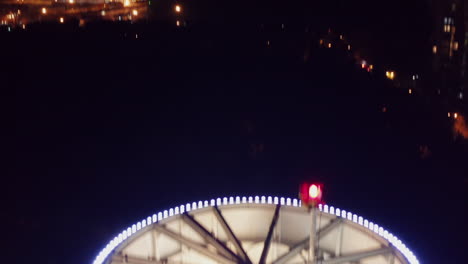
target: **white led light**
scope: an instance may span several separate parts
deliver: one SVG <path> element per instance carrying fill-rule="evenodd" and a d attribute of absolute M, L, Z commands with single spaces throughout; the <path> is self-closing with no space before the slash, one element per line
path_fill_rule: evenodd
<path fill-rule="evenodd" d="M 162 212 L 159 212 L 158 215 L 158 221 L 161 221 L 163 219 L 163 215 Z"/>
<path fill-rule="evenodd" d="M 203 202 L 201 201 L 198 202 L 198 206 L 199 210 L 201 208 L 203 208 Z"/>
<path fill-rule="evenodd" d="M 244 195 L 244 197 L 242 197 L 242 203 L 247 203 L 247 199 Z"/>
<path fill-rule="evenodd" d="M 197 204 L 198 203 L 194 202 L 192 204 L 192 210 L 196 210 L 197 208 Z"/>
<path fill-rule="evenodd" d="M 267 202 L 268 204 L 272 204 L 273 202 L 273 200 L 271 196 L 268 196 L 267 198 Z"/>
<path fill-rule="evenodd" d="M 179 212 L 179 207 L 175 207 L 174 214 L 177 215 L 181 212 Z"/>
<path fill-rule="evenodd" d="M 221 199 L 222 198 L 217 198 L 216 201 L 216 205 L 219 206 L 222 204 Z"/>
<path fill-rule="evenodd" d="M 259 201 L 259 196 L 255 196 L 254 200 L 255 198 L 254 202 L 256 203 L 259 203 L 260 199 Z"/>
<path fill-rule="evenodd" d="M 285 198 L 283 197 L 280 198 L 280 203 L 281 205 L 285 205 Z"/>
<path fill-rule="evenodd" d="M 332 206 L 331 205 L 329 209 L 330 213 L 330 214 L 334 215 L 335 213 L 335 208 Z"/>
<path fill-rule="evenodd" d="M 147 223 L 148 225 L 152 224 L 152 218 L 153 217 L 149 216 L 147 218 Z"/>
<path fill-rule="evenodd" d="M 225 197 L 223 199 L 223 205 L 227 205 L 228 203 L 228 199 L 229 198 Z"/>
<path fill-rule="evenodd" d="M 342 218 L 346 218 L 346 211 L 344 210 L 341 211 L 341 216 Z"/>
<path fill-rule="evenodd" d="M 210 204 L 211 206 L 215 206 L 216 204 L 214 199 L 211 199 Z"/>
<path fill-rule="evenodd" d="M 171 207 L 171 209 L 169 209 L 169 216 L 173 216 L 174 215 L 174 211 Z"/>
<path fill-rule="evenodd" d="M 351 221 L 352 221 L 352 214 L 353 213 L 349 212 L 347 214 L 347 219 Z"/>
<path fill-rule="evenodd" d="M 253 203 L 253 197 L 250 196 L 248 199 L 248 203 Z"/>
<path fill-rule="evenodd" d="M 273 202 L 276 206 L 279 202 L 279 201 L 278 197 L 274 197 Z"/>
<path fill-rule="evenodd" d="M 236 204 L 240 204 L 241 202 L 241 200 L 239 196 L 236 196 L 235 201 Z"/>
<path fill-rule="evenodd" d="M 165 210 L 163 212 L 163 217 L 164 219 L 168 217 L 168 212 L 169 211 Z"/>
<path fill-rule="evenodd" d="M 132 232 L 130 233 L 134 234 L 137 230 L 136 226 L 134 223 L 132 226 Z"/>
<path fill-rule="evenodd" d="M 187 212 L 191 211 L 191 205 L 192 204 L 188 203 L 186 205 L 186 210 Z"/>
<path fill-rule="evenodd" d="M 229 199 L 229 204 L 232 204 L 230 205 L 234 204 L 234 199 L 235 198 L 231 197 Z"/>
<path fill-rule="evenodd" d="M 293 199 L 292 205 L 295 207 L 299 206 L 298 205 L 298 200 L 297 199 Z"/>
<path fill-rule="evenodd" d="M 266 203 L 266 197 L 265 196 L 261 196 L 261 203 L 264 204 Z"/>
<path fill-rule="evenodd" d="M 185 207 L 186 206 L 182 205 L 180 207 L 180 212 L 182 215 L 185 211 Z"/>
<path fill-rule="evenodd" d="M 291 205 L 291 198 L 287 198 L 286 201 L 286 205 L 289 206 Z"/>
<path fill-rule="evenodd" d="M 140 230 L 141 228 L 141 222 L 138 222 L 137 225 L 137 230 Z"/>
<path fill-rule="evenodd" d="M 146 220 L 142 220 L 142 228 L 145 227 L 146 227 L 147 223 L 146 225 Z"/>
<path fill-rule="evenodd" d="M 336 208 L 335 212 L 336 216 L 340 217 L 341 215 L 341 210 L 338 208 Z"/>
<path fill-rule="evenodd" d="M 323 205 L 321 204 L 318 205 L 319 211 L 323 211 Z"/>

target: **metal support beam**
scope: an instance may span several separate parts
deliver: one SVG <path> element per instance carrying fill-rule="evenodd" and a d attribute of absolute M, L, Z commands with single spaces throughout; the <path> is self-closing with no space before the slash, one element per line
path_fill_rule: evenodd
<path fill-rule="evenodd" d="M 132 256 L 116 255 L 115 254 L 112 258 L 112 264 L 169 264 L 171 263 L 166 261 L 166 262 L 158 260 L 153 260 L 140 258 Z"/>
<path fill-rule="evenodd" d="M 260 260 L 259 259 L 259 264 L 264 264 L 266 263 L 266 259 L 268 254 L 274 230 L 279 216 L 279 212 L 281 205 L 278 204 L 276 207 L 275 213 L 274 213 L 271 224 L 269 230 L 269 231 L 265 240 L 263 249 Z"/>
<path fill-rule="evenodd" d="M 243 262 L 249 264 L 253 263 L 250 260 L 241 243 L 235 235 L 230 227 L 227 223 L 221 212 L 217 206 L 214 206 L 213 209 L 214 214 L 225 232 L 229 240 L 233 243 L 240 258 L 242 258 Z"/>
<path fill-rule="evenodd" d="M 200 235 L 211 245 L 219 252 L 227 257 L 231 258 L 237 262 L 242 262 L 242 259 L 235 253 L 230 249 L 221 241 L 216 238 L 198 222 L 190 215 L 188 213 L 184 213 L 182 216 L 182 220 L 187 224 Z"/>
<path fill-rule="evenodd" d="M 309 239 L 309 246 L 308 263 L 311 264 L 316 264 L 317 257 L 316 255 L 317 243 L 316 234 L 317 236 L 316 225 L 316 221 L 317 209 L 314 205 L 310 210 L 311 218 L 311 225 Z"/>
<path fill-rule="evenodd" d="M 384 255 L 392 253 L 393 249 L 389 247 L 384 247 L 386 248 L 382 248 L 374 250 L 373 250 L 357 253 L 347 255 L 326 260 L 323 260 L 322 264 L 337 264 L 358 261 L 364 258 L 380 255 Z"/>
<path fill-rule="evenodd" d="M 159 232 L 170 237 L 175 240 L 196 251 L 214 260 L 224 264 L 234 264 L 237 262 L 223 256 L 209 250 L 205 247 L 193 241 L 183 237 L 180 235 L 169 230 L 158 224 L 153 224 L 154 228 Z"/>
<path fill-rule="evenodd" d="M 300 252 L 305 249 L 309 246 L 309 238 L 307 238 L 302 241 L 291 248 L 290 251 L 281 256 L 276 260 L 271 264 L 283 264 L 295 256 Z M 317 237 L 325 236 L 327 234 L 342 223 L 343 222 L 342 218 L 336 218 L 336 219 L 332 221 L 317 232 Z"/>
<path fill-rule="evenodd" d="M 335 255 L 333 256 L 337 257 L 341 256 L 342 246 L 343 231 L 344 227 L 345 226 L 341 225 L 338 227 L 338 231 L 337 238 L 335 248 Z"/>

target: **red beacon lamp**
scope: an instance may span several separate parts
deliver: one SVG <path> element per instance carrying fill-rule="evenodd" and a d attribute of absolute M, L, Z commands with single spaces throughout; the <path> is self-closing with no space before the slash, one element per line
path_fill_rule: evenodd
<path fill-rule="evenodd" d="M 322 184 L 314 183 L 304 183 L 300 185 L 299 197 L 302 201 L 302 205 L 308 209 L 311 215 L 311 225 L 310 232 L 309 241 L 308 264 L 317 264 L 317 257 L 316 253 L 318 250 L 318 245 L 316 237 L 317 235 L 317 224 L 316 226 L 317 218 L 317 209 L 318 205 L 322 202 Z"/>
<path fill-rule="evenodd" d="M 310 208 L 314 208 L 318 206 L 322 201 L 322 184 L 314 183 L 304 183 L 300 185 L 299 199 L 300 198 L 301 199 L 303 206 L 309 207 Z"/>

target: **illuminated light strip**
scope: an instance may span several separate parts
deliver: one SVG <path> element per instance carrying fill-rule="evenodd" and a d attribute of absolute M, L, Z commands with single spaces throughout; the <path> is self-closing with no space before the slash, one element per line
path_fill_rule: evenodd
<path fill-rule="evenodd" d="M 216 206 L 231 204 L 267 204 L 276 205 L 278 204 L 295 207 L 300 207 L 302 202 L 297 199 L 272 197 L 271 196 L 239 197 L 235 197 L 211 199 L 210 201 L 202 201 L 190 203 L 156 213 L 124 230 L 108 243 L 99 253 L 92 264 L 102 264 L 112 252 L 118 246 L 138 231 L 150 225 L 172 216 L 193 210 L 201 209 L 211 206 L 218 205 Z M 368 229 L 386 240 L 396 248 L 407 259 L 410 264 L 419 264 L 418 260 L 414 254 L 402 241 L 382 227 L 367 220 L 362 217 L 347 211 L 331 206 L 319 204 L 319 210 L 323 212 L 343 218 L 360 225 Z"/>

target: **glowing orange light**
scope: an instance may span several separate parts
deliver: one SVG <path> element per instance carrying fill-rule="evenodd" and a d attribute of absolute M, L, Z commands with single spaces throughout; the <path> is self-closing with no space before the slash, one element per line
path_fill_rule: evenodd
<path fill-rule="evenodd" d="M 133 15 L 136 16 L 138 15 L 138 12 L 135 8 L 132 12 Z"/>
<path fill-rule="evenodd" d="M 412 89 L 409 89 L 408 92 L 410 94 L 412 94 Z"/>
<path fill-rule="evenodd" d="M 328 43 L 328 48 L 331 48 L 332 46 L 332 44 L 330 43 Z"/>
<path fill-rule="evenodd" d="M 386 71 L 386 77 L 391 80 L 393 80 L 395 76 L 395 72 L 393 71 Z"/>
<path fill-rule="evenodd" d="M 71 4 L 74 4 L 74 0 L 69 0 L 70 5 Z"/>
<path fill-rule="evenodd" d="M 180 21 L 178 20 L 177 19 L 176 24 L 179 28 L 180 24 Z"/>
<path fill-rule="evenodd" d="M 458 113 L 454 113 L 453 115 L 454 119 L 457 119 L 458 117 Z"/>
<path fill-rule="evenodd" d="M 61 18 L 59 19 L 60 23 L 64 23 L 64 18 L 63 17 L 59 17 Z"/>
<path fill-rule="evenodd" d="M 47 9 L 46 8 L 42 8 L 41 10 L 42 14 L 46 14 L 47 13 Z"/>
<path fill-rule="evenodd" d="M 180 13 L 181 11 L 181 6 L 180 5 L 176 5 L 175 8 L 175 12 Z"/>

